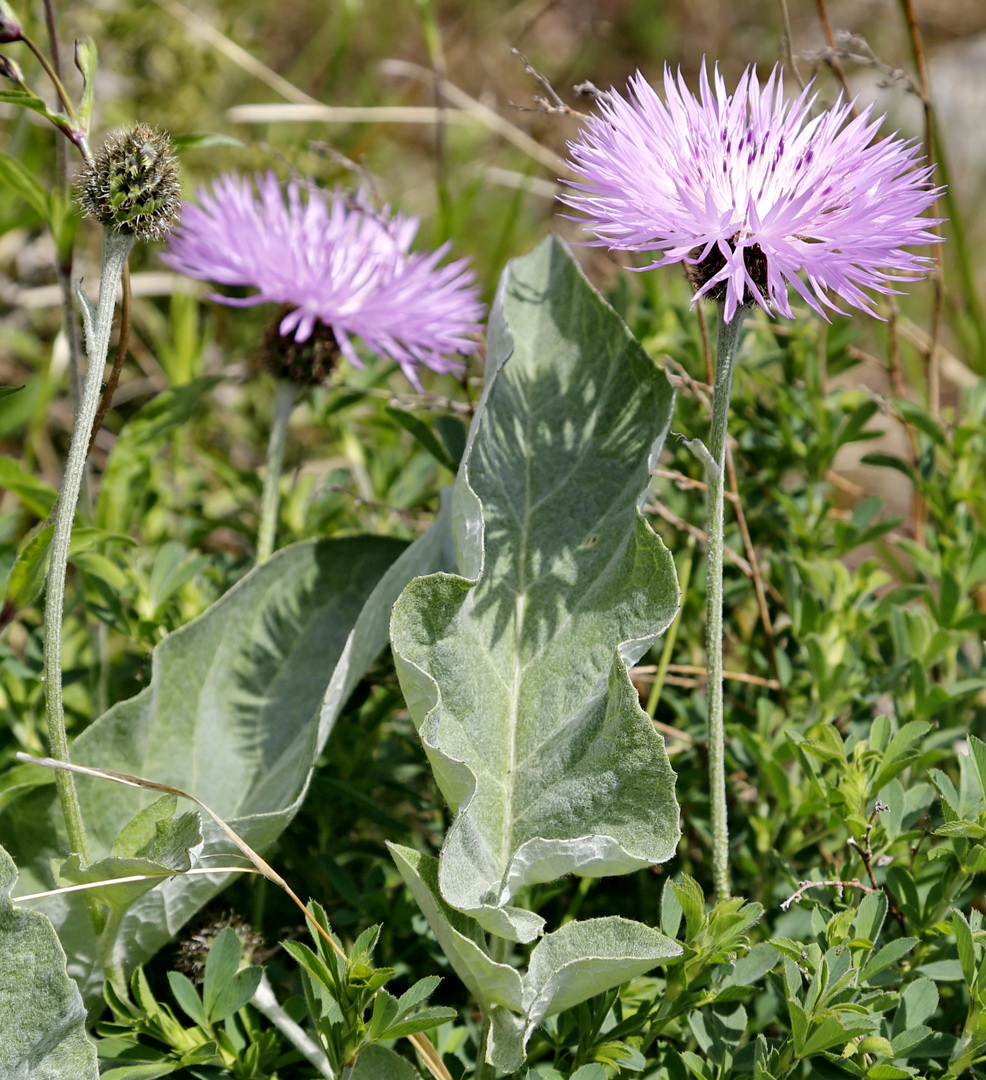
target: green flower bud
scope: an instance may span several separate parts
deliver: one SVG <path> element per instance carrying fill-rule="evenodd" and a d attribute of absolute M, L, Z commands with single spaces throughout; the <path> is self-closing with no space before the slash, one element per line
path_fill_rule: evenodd
<path fill-rule="evenodd" d="M 11 58 L 5 55 L 0 55 L 0 77 L 9 79 L 17 85 L 24 86 L 24 80 L 23 73 L 19 65 Z"/>
<path fill-rule="evenodd" d="M 168 134 L 139 122 L 134 128 L 112 133 L 96 152 L 94 158 L 81 175 L 78 184 L 80 202 L 86 215 L 96 218 L 104 225 L 146 241 L 163 239 L 177 222 L 181 205 L 180 169 Z"/>

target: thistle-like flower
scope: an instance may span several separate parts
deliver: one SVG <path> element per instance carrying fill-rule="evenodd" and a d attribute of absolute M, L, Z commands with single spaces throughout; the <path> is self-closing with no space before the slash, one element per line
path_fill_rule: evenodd
<path fill-rule="evenodd" d="M 902 250 L 907 246 L 940 242 L 929 228 L 938 221 L 921 217 L 941 191 L 930 184 L 932 167 L 920 164 L 917 144 L 891 136 L 873 141 L 882 118 L 872 119 L 870 106 L 852 119 L 853 104 L 842 102 L 813 116 L 814 96 L 809 86 L 793 102 L 784 99 L 781 73 L 776 66 L 761 89 L 754 69 L 747 69 L 730 95 L 717 68 L 712 89 L 703 65 L 698 99 L 665 67 L 663 101 L 640 73 L 629 81 L 629 101 L 611 90 L 570 149 L 569 165 L 578 177 L 561 199 L 587 216 L 594 244 L 620 250 L 661 252 L 661 258 L 643 269 L 683 262 L 696 291 L 692 302 L 705 295 L 725 302 L 725 319 L 730 321 L 739 305 L 753 303 L 791 318 L 788 284 L 817 312 L 841 311 L 832 295 L 849 305 L 874 314 L 875 300 L 863 290 L 886 294 L 900 291 L 891 284 L 925 274 L 932 260 Z"/>
<path fill-rule="evenodd" d="M 410 252 L 419 220 L 372 207 L 364 192 L 350 197 L 340 191 L 327 192 L 310 183 L 291 180 L 284 191 L 272 172 L 253 179 L 226 173 L 198 195 L 198 205 L 185 205 L 182 224 L 172 237 L 164 261 L 179 273 L 229 286 L 251 286 L 257 294 L 241 299 L 212 293 L 212 298 L 235 307 L 268 302 L 287 307 L 278 327 L 281 335 L 305 343 L 321 325 L 330 329 L 343 356 L 357 367 L 363 366 L 351 339 L 358 336 L 372 352 L 396 361 L 413 385 L 419 385 L 416 369 L 420 364 L 438 372 L 461 370 L 461 362 L 448 358 L 450 353 L 469 354 L 478 347 L 473 337 L 483 313 L 472 273 L 464 259 L 441 265 L 450 245 L 428 252 Z"/>
<path fill-rule="evenodd" d="M 134 127 L 112 133 L 98 150 L 78 179 L 79 198 L 85 214 L 96 218 L 104 225 L 146 241 L 160 240 L 169 233 L 178 220 L 181 203 L 180 169 L 168 134 L 139 122 Z"/>

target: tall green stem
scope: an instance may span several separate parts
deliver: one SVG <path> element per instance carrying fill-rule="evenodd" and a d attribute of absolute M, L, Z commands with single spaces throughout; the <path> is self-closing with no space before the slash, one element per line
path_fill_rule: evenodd
<path fill-rule="evenodd" d="M 707 559 L 707 709 L 714 886 L 718 901 L 730 898 L 730 884 L 725 767 L 725 748 L 722 675 L 723 669 L 723 613 L 724 486 L 726 455 L 727 425 L 735 355 L 742 322 L 747 310 L 741 305 L 730 322 L 725 321 L 720 307 L 720 313 L 713 398 L 713 412 L 710 444 L 705 462 L 708 488 Z"/>
<path fill-rule="evenodd" d="M 274 553 L 279 506 L 279 486 L 282 473 L 287 430 L 289 419 L 294 408 L 297 392 L 297 385 L 285 380 L 278 380 L 276 385 L 274 409 L 268 444 L 257 547 L 257 564 L 264 562 Z"/>
<path fill-rule="evenodd" d="M 79 498 L 91 433 L 99 402 L 102 378 L 109 346 L 117 288 L 135 240 L 130 236 L 105 228 L 98 308 L 94 310 L 80 288 L 79 297 L 83 312 L 88 367 L 76 416 L 54 523 L 46 588 L 44 620 L 44 674 L 46 714 L 51 757 L 68 762 L 69 758 L 62 692 L 62 659 L 61 652 L 66 572 L 73 522 Z M 59 769 L 56 773 L 56 785 L 72 850 L 88 864 L 90 856 L 79 803 L 72 774 Z"/>

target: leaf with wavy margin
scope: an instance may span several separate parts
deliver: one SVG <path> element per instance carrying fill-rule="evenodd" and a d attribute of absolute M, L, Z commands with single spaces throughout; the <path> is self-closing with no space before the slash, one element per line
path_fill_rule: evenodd
<path fill-rule="evenodd" d="M 509 903 L 521 887 L 572 873 L 588 876 L 619 874 L 665 861 L 674 853 L 680 835 L 673 775 L 662 741 L 642 709 L 627 670 L 668 626 L 678 607 L 678 587 L 672 557 L 637 509 L 669 424 L 674 397 L 666 378 L 582 274 L 562 242 L 550 237 L 529 255 L 509 263 L 500 284 L 490 326 L 487 381 L 454 491 L 452 528 L 460 575 L 437 574 L 411 582 L 393 610 L 391 638 L 402 688 L 441 790 L 456 816 L 442 849 L 439 877 L 441 897 L 497 935 L 526 942 L 542 933 L 543 919 Z"/>

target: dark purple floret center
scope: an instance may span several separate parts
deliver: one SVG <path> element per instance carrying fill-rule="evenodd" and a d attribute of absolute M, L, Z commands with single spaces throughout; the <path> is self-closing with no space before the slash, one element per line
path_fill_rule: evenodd
<path fill-rule="evenodd" d="M 292 336 L 281 336 L 280 323 L 293 309 L 289 304 L 278 308 L 267 327 L 260 348 L 260 359 L 264 367 L 278 378 L 308 387 L 320 385 L 326 381 L 336 365 L 341 354 L 332 328 L 320 322 L 316 322 L 312 334 L 304 342 L 296 342 Z"/>
<path fill-rule="evenodd" d="M 700 262 L 685 262 L 685 269 L 690 283 L 696 291 L 703 287 L 725 267 L 726 262 L 717 245 L 713 245 L 707 256 Z M 765 293 L 767 284 L 767 258 L 759 245 L 755 244 L 743 248 L 744 265 L 751 278 L 761 293 Z M 709 298 L 718 301 L 725 301 L 729 281 L 723 279 L 704 295 Z M 703 248 L 697 247 L 689 252 L 688 259 L 697 259 L 701 256 Z M 735 236 L 727 242 L 734 247 Z"/>

